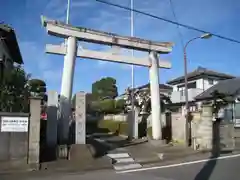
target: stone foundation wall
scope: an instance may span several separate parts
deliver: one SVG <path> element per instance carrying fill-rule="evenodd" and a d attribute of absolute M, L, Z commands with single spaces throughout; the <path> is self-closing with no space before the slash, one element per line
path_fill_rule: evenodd
<path fill-rule="evenodd" d="M 1 117 L 5 116 L 6 117 L 27 117 L 30 115 L 26 113 L 9 113 L 1 112 L 0 114 L 0 164 L 2 163 L 6 164 L 6 162 L 11 163 L 12 163 L 13 166 L 21 164 L 27 164 L 28 146 L 28 132 L 1 132 L 1 124 L 2 119 Z"/>
<path fill-rule="evenodd" d="M 203 105 L 201 114 L 198 115 L 198 118 L 193 119 L 192 124 L 192 136 L 193 148 L 196 149 L 202 150 L 205 149 L 211 149 L 212 147 L 213 133 L 212 108 L 211 106 L 204 106 Z"/>

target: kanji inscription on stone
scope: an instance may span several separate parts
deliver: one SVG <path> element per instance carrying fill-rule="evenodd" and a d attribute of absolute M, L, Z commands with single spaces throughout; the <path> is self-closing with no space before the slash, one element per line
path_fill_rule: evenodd
<path fill-rule="evenodd" d="M 75 110 L 76 110 L 75 114 L 76 120 L 75 129 L 76 127 L 76 134 L 75 138 L 76 144 L 86 144 L 86 94 L 83 92 L 78 92 L 77 94 L 76 92 Z"/>

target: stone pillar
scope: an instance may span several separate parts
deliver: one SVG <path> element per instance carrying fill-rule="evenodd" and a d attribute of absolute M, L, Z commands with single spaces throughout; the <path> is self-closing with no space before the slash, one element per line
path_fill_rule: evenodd
<path fill-rule="evenodd" d="M 134 116 L 135 116 L 133 111 L 132 108 L 129 112 L 128 110 L 127 116 L 128 130 L 128 139 L 131 140 L 133 139 L 134 133 Z"/>
<path fill-rule="evenodd" d="M 135 107 L 134 106 L 134 110 L 129 111 L 127 116 L 128 128 L 128 139 L 131 140 L 134 138 L 134 139 L 138 139 L 139 137 L 139 129 L 138 131 L 139 125 L 139 119 L 138 119 L 139 117 L 138 116 L 139 112 L 137 108 Z"/>
<path fill-rule="evenodd" d="M 40 125 L 41 103 L 41 99 L 39 98 L 34 98 L 34 97 L 30 99 L 30 115 L 29 130 L 29 134 L 28 153 L 28 164 L 32 165 L 33 167 L 38 168 L 39 162 L 39 158 L 40 140 Z"/>
<path fill-rule="evenodd" d="M 58 93 L 55 91 L 49 91 L 48 94 L 47 111 L 47 133 L 46 140 L 49 153 L 52 158 L 56 158 L 57 139 L 57 135 L 58 119 Z"/>
<path fill-rule="evenodd" d="M 134 115 L 133 119 L 134 117 L 133 122 L 133 135 L 134 139 L 138 139 L 139 137 L 139 129 L 138 131 L 139 127 L 139 117 L 138 116 L 139 112 L 137 108 L 135 106 L 134 109 Z"/>
<path fill-rule="evenodd" d="M 77 47 L 77 39 L 74 37 L 69 37 L 67 41 L 67 50 L 66 55 L 64 59 L 64 65 L 62 77 L 61 93 L 60 102 L 60 114 L 61 114 L 59 130 L 60 139 L 60 143 L 62 144 L 66 144 L 68 140 L 69 128 L 69 118 L 71 115 L 71 102 L 72 92 L 74 73 L 75 63 L 76 59 Z"/>
<path fill-rule="evenodd" d="M 77 162 L 77 163 L 82 162 L 88 162 L 86 161 L 92 160 L 92 154 L 90 154 L 95 152 L 91 152 L 86 144 L 86 93 L 84 92 L 78 92 L 77 94 L 76 92 L 75 111 L 76 109 L 75 114 L 75 144 L 70 147 L 68 158 L 69 160 Z"/>
<path fill-rule="evenodd" d="M 162 140 L 162 136 L 161 117 L 161 111 L 160 100 L 159 81 L 158 59 L 156 52 L 150 52 L 149 57 L 149 58 L 151 62 L 151 66 L 149 71 L 150 75 L 150 85 L 151 99 L 152 117 L 152 135 L 154 140 Z"/>
<path fill-rule="evenodd" d="M 76 96 L 75 115 L 75 143 L 78 144 L 86 144 L 86 93 L 84 92 L 78 92 L 77 94 L 76 92 Z"/>
<path fill-rule="evenodd" d="M 197 133 L 196 135 L 198 140 L 197 143 L 198 144 L 200 149 L 212 149 L 213 124 L 212 119 L 213 115 L 212 110 L 212 106 L 210 105 L 203 105 L 202 108 L 201 120 L 198 126 Z"/>

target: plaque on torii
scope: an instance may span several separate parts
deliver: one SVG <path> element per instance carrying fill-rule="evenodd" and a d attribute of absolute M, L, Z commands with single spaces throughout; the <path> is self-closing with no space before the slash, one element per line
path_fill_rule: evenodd
<path fill-rule="evenodd" d="M 72 94 L 73 77 L 74 71 L 75 61 L 76 57 L 98 60 L 129 64 L 140 66 L 144 66 L 149 68 L 150 84 L 151 96 L 152 118 L 152 129 L 153 139 L 162 139 L 161 126 L 161 115 L 159 84 L 159 77 L 158 68 L 164 68 L 168 69 L 171 68 L 171 63 L 163 60 L 159 60 L 158 54 L 166 54 L 172 51 L 173 43 L 167 42 L 157 42 L 134 37 L 124 36 L 107 32 L 100 31 L 82 27 L 75 27 L 56 20 L 50 20 L 43 16 L 41 18 L 42 24 L 46 29 L 48 34 L 51 35 L 62 38 L 67 39 L 67 44 L 58 45 L 46 44 L 46 51 L 47 53 L 63 55 L 65 56 L 62 80 L 61 95 L 66 99 L 70 101 Z M 149 52 L 149 56 L 143 57 L 136 57 L 118 54 L 115 54 L 111 52 L 106 52 L 90 50 L 77 47 L 77 41 L 81 41 L 109 46 L 129 49 L 147 52 Z"/>

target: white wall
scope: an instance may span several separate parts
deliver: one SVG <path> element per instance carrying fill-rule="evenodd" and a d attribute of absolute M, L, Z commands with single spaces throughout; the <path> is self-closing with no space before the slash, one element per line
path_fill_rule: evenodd
<path fill-rule="evenodd" d="M 181 83 L 176 85 L 171 86 L 173 87 L 173 91 L 180 91 L 185 89 L 185 87 L 182 87 L 178 89 L 178 86 L 180 85 L 184 85 L 184 83 Z M 202 87 L 201 83 L 202 85 L 202 79 L 198 79 L 200 80 L 188 81 L 188 83 L 191 83 L 196 82 L 197 89 L 198 87 L 201 88 Z"/>
<path fill-rule="evenodd" d="M 217 80 L 213 80 L 213 84 L 209 84 L 209 82 L 208 78 L 203 79 L 203 78 L 192 81 L 187 82 L 190 83 L 196 82 L 196 88 L 194 88 L 188 89 L 188 97 L 189 101 L 190 101 L 194 100 L 195 97 L 201 93 L 214 85 L 218 83 L 218 81 Z M 185 89 L 185 87 L 184 86 L 178 89 L 178 86 L 180 85 L 184 85 L 184 83 L 181 83 L 181 84 L 173 85 L 173 91 L 171 95 L 171 99 L 173 103 L 184 102 L 185 102 L 185 94 L 183 94 Z"/>
<path fill-rule="evenodd" d="M 203 82 L 204 80 L 204 88 L 203 89 L 205 90 L 209 88 L 218 83 L 218 81 L 217 80 L 213 80 L 213 84 L 212 85 L 210 84 L 209 83 L 208 79 L 204 79 Z"/>
<path fill-rule="evenodd" d="M 202 79 L 198 79 L 193 81 L 188 81 L 188 83 L 196 82 L 196 89 L 200 89 L 205 90 L 209 88 L 218 83 L 218 82 L 217 80 L 213 80 L 213 85 L 209 84 L 209 83 L 208 79 L 204 78 L 206 79 L 200 78 Z M 182 84 L 173 85 L 172 88 L 173 86 L 173 91 L 180 91 L 185 89 L 185 87 L 182 87 L 178 89 L 178 87 L 176 86 L 182 85 L 185 83 L 180 83 Z"/>

